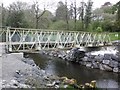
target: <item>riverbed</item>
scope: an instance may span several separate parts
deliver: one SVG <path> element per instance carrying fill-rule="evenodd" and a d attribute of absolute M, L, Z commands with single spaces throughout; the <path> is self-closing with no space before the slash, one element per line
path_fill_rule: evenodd
<path fill-rule="evenodd" d="M 59 77 L 65 76 L 69 78 L 73 78 L 76 79 L 79 84 L 83 84 L 87 82 L 89 82 L 93 80 L 96 80 L 97 82 L 97 87 L 100 88 L 116 88 L 120 87 L 118 79 L 118 74 L 116 73 L 104 71 L 98 69 L 94 69 L 83 66 L 77 63 L 70 62 L 63 60 L 59 58 L 46 55 L 45 55 L 38 53 L 31 53 L 33 54 L 29 54 L 29 58 L 33 59 L 38 66 L 43 69 L 47 72 L 53 75 L 61 76 Z M 93 51 L 98 51 L 102 48 L 88 48 L 86 49 L 88 52 Z"/>

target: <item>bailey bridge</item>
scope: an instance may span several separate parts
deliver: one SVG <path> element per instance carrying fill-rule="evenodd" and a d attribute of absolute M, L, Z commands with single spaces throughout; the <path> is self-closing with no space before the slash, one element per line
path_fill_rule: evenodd
<path fill-rule="evenodd" d="M 66 48 L 81 47 L 89 47 L 98 46 L 102 46 L 106 45 L 111 44 L 111 42 L 110 38 L 109 33 L 102 33 L 88 32 L 74 31 L 70 31 L 52 30 L 36 29 L 18 28 L 11 28 L 7 27 L 9 28 L 2 28 L 0 31 L 0 35 L 1 43 L 5 44 L 6 48 L 9 52 L 20 51 L 30 51 L 34 50 L 51 49 L 62 49 Z"/>

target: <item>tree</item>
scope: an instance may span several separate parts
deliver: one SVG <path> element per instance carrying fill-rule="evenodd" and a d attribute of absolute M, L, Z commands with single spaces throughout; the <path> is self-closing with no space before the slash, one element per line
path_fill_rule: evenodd
<path fill-rule="evenodd" d="M 82 30 L 84 30 L 84 16 L 85 4 L 86 6 L 85 2 L 82 1 L 81 4 L 80 13 L 79 18 L 81 18 L 82 24 Z"/>
<path fill-rule="evenodd" d="M 76 0 L 74 2 L 74 8 L 73 6 L 74 10 L 74 26 L 75 24 L 74 28 L 76 31 L 76 27 L 77 15 L 77 9 L 76 4 Z"/>
<path fill-rule="evenodd" d="M 76 23 L 76 31 L 82 31 L 83 30 L 82 27 L 82 22 L 79 20 L 77 20 Z M 75 30 L 74 25 L 74 20 L 69 20 L 69 30 L 74 31 Z"/>
<path fill-rule="evenodd" d="M 46 11 L 42 17 L 41 17 L 39 21 L 39 25 L 38 28 L 42 28 L 45 29 L 49 28 L 52 22 L 53 18 L 53 16 L 51 12 L 47 10 Z"/>
<path fill-rule="evenodd" d="M 60 20 L 55 22 L 50 26 L 50 29 L 59 30 L 66 30 L 67 29 L 66 25 L 67 26 L 65 21 L 64 20 Z"/>
<path fill-rule="evenodd" d="M 2 26 L 2 4 L 0 7 L 0 26 Z"/>
<path fill-rule="evenodd" d="M 27 27 L 27 23 L 24 19 L 24 15 L 23 10 L 25 9 L 26 3 L 21 2 L 17 1 L 18 2 L 13 2 L 13 3 L 9 5 L 9 11 L 8 9 L 9 13 L 6 23 L 7 26 L 15 27 L 19 28 L 20 27 Z"/>
<path fill-rule="evenodd" d="M 85 19 L 84 23 L 85 21 L 85 28 L 86 30 L 91 22 L 92 9 L 92 4 L 94 3 L 90 0 L 89 0 L 86 6 Z"/>
<path fill-rule="evenodd" d="M 102 7 L 106 7 L 107 5 L 107 7 L 113 5 L 109 2 L 105 2 L 103 6 L 102 4 Z"/>
<path fill-rule="evenodd" d="M 66 12 L 66 20 L 67 26 L 67 30 L 69 30 L 69 26 L 68 17 L 68 13 L 67 4 L 67 0 L 65 0 Z"/>
<path fill-rule="evenodd" d="M 37 29 L 38 28 L 38 24 L 40 19 L 44 14 L 46 11 L 45 6 L 44 9 L 41 13 L 40 10 L 38 1 L 35 1 L 33 5 L 32 4 L 33 11 L 34 9 L 36 23 L 34 24 L 36 24 L 35 28 Z"/>
<path fill-rule="evenodd" d="M 74 0 L 74 3 L 71 3 L 69 12 L 70 14 L 70 18 L 73 19 L 74 19 L 74 30 L 76 30 L 76 26 L 77 18 L 77 11 L 76 0 Z"/>
<path fill-rule="evenodd" d="M 117 27 L 116 28 L 117 24 L 115 23 L 116 21 L 115 22 L 116 18 L 116 13 L 115 13 L 117 9 L 116 9 L 115 5 L 111 6 L 113 5 L 109 2 L 105 2 L 105 4 L 101 6 L 101 7 L 94 10 L 93 13 L 93 20 L 92 18 L 93 22 L 93 27 L 95 31 L 97 27 L 102 27 L 104 31 L 116 31 Z"/>
<path fill-rule="evenodd" d="M 3 2 L 2 5 L 2 26 L 6 25 L 5 24 L 5 9 L 3 5 Z"/>
<path fill-rule="evenodd" d="M 64 5 L 64 4 L 61 0 L 59 3 L 58 1 L 58 6 L 56 10 L 56 20 L 66 20 L 66 14 L 67 16 L 68 14 L 68 10 L 66 5 Z M 70 18 L 68 17 L 67 17 L 68 20 Z"/>
<path fill-rule="evenodd" d="M 33 9 L 31 9 L 31 5 L 27 6 L 30 7 L 28 9 L 24 10 L 24 16 L 26 17 L 24 17 L 28 24 L 28 27 L 31 28 L 35 28 L 35 24 L 36 26 L 35 21 L 35 15 L 33 11 Z"/>
<path fill-rule="evenodd" d="M 69 15 L 70 19 L 73 19 L 74 18 L 73 13 L 74 9 L 73 11 L 73 4 L 72 2 L 70 6 Z"/>
<path fill-rule="evenodd" d="M 119 31 L 120 29 L 119 25 L 120 27 L 119 21 L 120 21 L 118 17 L 120 17 L 119 15 L 120 15 L 119 13 L 118 15 L 119 9 L 120 8 L 119 5 L 120 5 L 119 2 L 112 6 L 112 4 L 108 2 L 105 3 L 105 4 L 100 7 L 102 8 L 98 8 L 93 11 L 94 18 L 93 19 L 94 21 L 92 22 L 100 22 L 98 23 L 94 23 L 93 26 L 94 30 L 96 27 L 97 26 L 98 26 L 102 27 L 104 31 L 111 31 L 111 32 L 115 31 Z"/>
<path fill-rule="evenodd" d="M 117 15 L 116 22 L 118 27 L 118 31 L 120 31 L 120 1 L 116 3 L 117 11 Z"/>
<path fill-rule="evenodd" d="M 1 23 L 1 26 L 5 26 L 6 24 L 6 20 L 8 16 L 8 10 L 5 8 L 3 2 L 0 7 L 0 17 L 1 21 L 0 19 Z"/>
<path fill-rule="evenodd" d="M 65 5 L 62 1 L 58 2 L 58 6 L 56 10 L 56 20 L 60 21 L 58 20 L 64 20 L 66 22 L 66 26 L 67 28 L 65 29 L 69 30 L 69 22 L 68 21 L 70 17 L 69 14 L 67 6 L 67 0 L 65 0 Z"/>

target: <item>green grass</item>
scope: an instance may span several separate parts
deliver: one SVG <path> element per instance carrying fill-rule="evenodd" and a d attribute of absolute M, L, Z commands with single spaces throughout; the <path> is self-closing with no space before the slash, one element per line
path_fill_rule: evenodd
<path fill-rule="evenodd" d="M 110 37 L 111 41 L 120 40 L 120 32 L 113 32 L 115 33 L 110 33 Z M 117 35 L 118 35 L 118 36 L 117 37 Z"/>

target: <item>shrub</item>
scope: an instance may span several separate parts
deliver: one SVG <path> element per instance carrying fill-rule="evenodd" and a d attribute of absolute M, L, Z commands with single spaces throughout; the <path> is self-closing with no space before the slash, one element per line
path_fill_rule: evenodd
<path fill-rule="evenodd" d="M 97 27 L 96 31 L 98 32 L 102 32 L 104 30 L 100 27 Z"/>
<path fill-rule="evenodd" d="M 67 29 L 67 25 L 65 21 L 61 20 L 60 20 L 58 21 L 57 21 L 51 24 L 49 28 L 49 29 L 60 30 L 66 30 Z"/>

